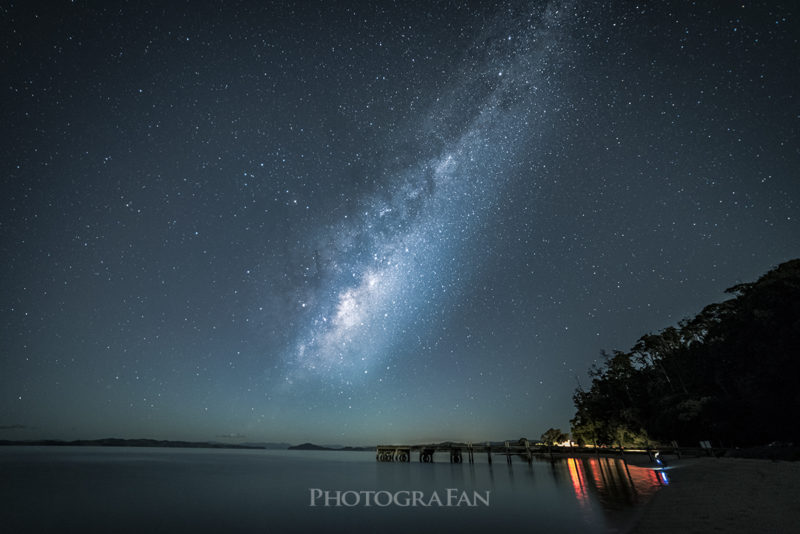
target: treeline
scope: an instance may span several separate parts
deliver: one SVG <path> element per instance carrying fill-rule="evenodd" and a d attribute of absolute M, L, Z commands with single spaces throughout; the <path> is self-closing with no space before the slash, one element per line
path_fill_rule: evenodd
<path fill-rule="evenodd" d="M 645 335 L 627 352 L 604 353 L 604 364 L 593 367 L 591 387 L 587 390 L 580 388 L 573 395 L 577 413 L 571 422 L 573 439 L 579 443 L 603 445 L 643 446 L 649 443 L 677 441 L 686 445 L 697 446 L 699 440 L 708 440 L 728 446 L 762 445 L 775 441 L 800 442 L 800 426 L 796 423 L 800 409 L 800 258 L 782 264 L 753 283 L 740 284 L 726 290 L 735 297 L 723 302 L 707 306 L 696 316 L 658 333 Z"/>

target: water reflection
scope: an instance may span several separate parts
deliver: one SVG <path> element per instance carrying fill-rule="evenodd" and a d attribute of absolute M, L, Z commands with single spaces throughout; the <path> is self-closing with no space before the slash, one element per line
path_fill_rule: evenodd
<path fill-rule="evenodd" d="M 589 508 L 593 500 L 598 501 L 604 510 L 617 510 L 644 502 L 661 487 L 670 484 L 666 471 L 632 465 L 619 458 L 595 458 L 566 458 L 552 461 L 557 470 L 563 470 L 565 463 L 576 499 L 582 508 Z"/>
<path fill-rule="evenodd" d="M 454 532 L 532 531 L 553 533 L 584 532 L 595 534 L 624 531 L 633 516 L 632 508 L 668 481 L 667 472 L 628 465 L 618 458 L 566 458 L 550 461 L 538 457 L 530 463 L 515 457 L 511 463 L 377 463 L 373 452 L 261 451 L 208 451 L 152 449 L 118 450 L 62 447 L 45 450 L 7 447 L 0 451 L 0 497 L 12 514 L 3 517 L 5 532 L 41 531 L 106 532 L 181 531 L 214 532 L 235 530 L 245 532 L 351 532 L 366 529 L 387 534 L 414 532 L 437 525 Z M 309 506 L 310 487 L 333 491 L 420 492 L 429 497 L 435 492 L 445 500 L 449 488 L 472 495 L 491 493 L 491 506 L 421 506 L 415 507 Z M 46 495 L 49 514 L 42 513 L 42 495 Z"/>
<path fill-rule="evenodd" d="M 573 458 L 566 459 L 570 477 L 578 503 L 584 508 L 589 505 L 587 483 L 584 471 L 582 464 L 578 464 L 578 460 Z"/>
<path fill-rule="evenodd" d="M 400 481 L 408 487 L 436 489 L 447 487 L 461 487 L 471 490 L 492 490 L 493 511 L 498 512 L 501 507 L 514 514 L 520 510 L 527 509 L 535 502 L 542 508 L 542 513 L 558 509 L 560 514 L 570 509 L 574 519 L 595 527 L 604 521 L 611 530 L 625 524 L 630 517 L 631 509 L 645 503 L 660 488 L 669 484 L 668 471 L 657 468 L 631 465 L 623 458 L 588 456 L 581 458 L 560 458 L 549 460 L 538 456 L 530 463 L 521 458 L 513 457 L 511 462 L 488 464 L 481 462 L 474 464 L 453 464 L 442 462 L 427 464 L 377 465 L 379 476 L 379 488 L 392 487 Z M 554 494 L 565 498 L 559 505 L 549 500 Z M 409 472 L 419 473 L 419 478 L 406 478 Z"/>

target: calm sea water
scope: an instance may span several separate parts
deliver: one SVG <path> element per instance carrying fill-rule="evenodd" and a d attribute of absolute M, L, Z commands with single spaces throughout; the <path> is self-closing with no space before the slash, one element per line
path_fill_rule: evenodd
<path fill-rule="evenodd" d="M 656 472 L 611 458 L 536 460 L 530 465 L 518 458 L 509 466 L 503 457 L 495 456 L 493 466 L 480 456 L 474 464 L 450 464 L 446 454 L 437 455 L 433 464 L 409 463 L 378 463 L 373 452 L 333 452 L 75 447 L 1 447 L 0 452 L 0 503 L 2 532 L 376 532 L 493 532 L 510 527 L 525 532 L 624 532 L 643 503 L 665 483 Z M 425 503 L 430 503 L 435 492 L 444 505 L 448 503 L 448 488 L 455 506 L 400 506 L 415 492 L 421 492 Z M 483 496 L 489 491 L 489 504 L 470 507 L 461 499 L 462 491 L 472 499 L 476 491 Z M 396 495 L 397 501 L 387 506 L 365 506 L 366 492 L 380 492 L 381 505 Z M 310 506 L 313 489 L 329 492 L 329 507 L 318 497 L 315 507 Z M 356 493 L 349 493 L 337 508 L 335 492 L 358 492 L 358 506 L 343 506 L 356 502 Z"/>

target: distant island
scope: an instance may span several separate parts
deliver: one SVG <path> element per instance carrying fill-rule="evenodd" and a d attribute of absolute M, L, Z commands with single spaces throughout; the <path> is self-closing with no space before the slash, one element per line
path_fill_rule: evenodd
<path fill-rule="evenodd" d="M 167 440 L 141 439 L 102 438 L 104 439 L 67 441 L 61 440 L 0 440 L 0 446 L 89 446 L 112 447 L 144 447 L 236 449 L 275 450 L 313 450 L 336 451 L 371 451 L 376 447 L 324 446 L 308 443 L 292 446 L 287 443 L 278 443 L 268 442 L 232 444 L 217 442 L 198 442 Z"/>
<path fill-rule="evenodd" d="M 302 444 L 288 447 L 288 450 L 300 450 L 339 451 L 371 451 L 375 449 L 375 447 L 352 447 L 348 446 L 342 447 L 330 447 L 318 445 L 311 443 L 304 443 Z"/>
<path fill-rule="evenodd" d="M 137 439 L 103 438 L 105 439 L 64 441 L 60 440 L 40 440 L 22 441 L 0 440 L 0 446 L 19 446 L 23 445 L 36 446 L 93 446 L 116 447 L 157 447 L 180 448 L 205 448 L 228 449 L 266 449 L 267 447 L 261 445 L 241 444 L 231 444 L 212 442 L 196 442 L 148 439 Z"/>

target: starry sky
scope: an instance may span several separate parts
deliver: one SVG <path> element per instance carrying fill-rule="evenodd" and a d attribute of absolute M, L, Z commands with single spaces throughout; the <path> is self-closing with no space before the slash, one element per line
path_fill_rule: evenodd
<path fill-rule="evenodd" d="M 800 105 L 800 48 L 796 4 L 778 2 L 167 2 L 2 2 L 2 18 L 2 190 L 0 224 L 0 439 L 136 437 L 244 442 L 273 441 L 363 444 L 537 437 L 550 426 L 568 430 L 574 391 L 603 349 L 627 349 L 643 334 L 667 327 L 724 297 L 724 288 L 754 279 L 783 261 L 800 256 Z"/>

